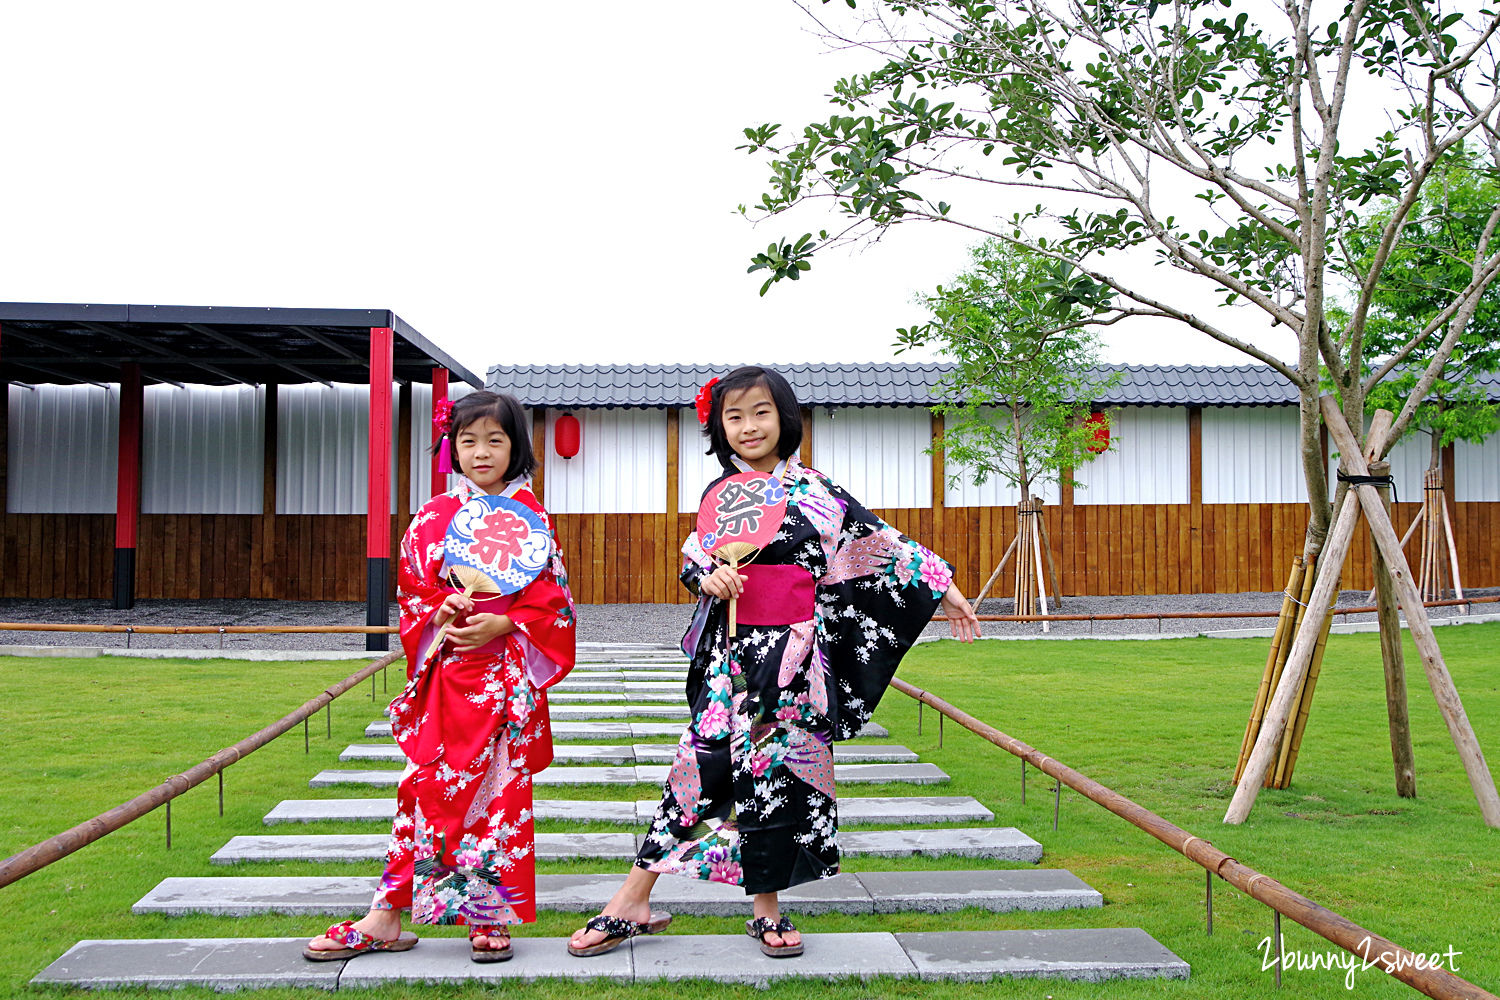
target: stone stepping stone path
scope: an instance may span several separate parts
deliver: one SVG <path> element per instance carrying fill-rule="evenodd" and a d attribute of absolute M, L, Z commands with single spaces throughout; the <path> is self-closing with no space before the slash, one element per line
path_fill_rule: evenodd
<path fill-rule="evenodd" d="M 677 737 L 682 734 L 683 724 L 643 723 L 633 723 L 616 721 L 570 722 L 553 721 L 552 732 L 555 741 L 590 739 L 646 739 L 665 736 Z M 378 720 L 368 724 L 363 734 L 368 738 L 391 738 L 391 723 L 387 720 Z M 858 733 L 858 738 L 888 738 L 890 734 L 884 727 L 874 723 L 869 723 Z"/>
<path fill-rule="evenodd" d="M 792 962 L 768 958 L 740 933 L 637 938 L 609 955 L 583 961 L 568 956 L 562 938 L 526 938 L 524 928 L 517 933 L 516 959 L 501 964 L 475 965 L 463 938 L 430 938 L 408 953 L 362 955 L 357 962 L 308 963 L 300 955 L 306 938 L 81 940 L 33 981 L 93 988 L 202 985 L 219 991 L 277 986 L 331 990 L 366 988 L 401 982 L 527 981 L 545 977 L 643 982 L 700 978 L 763 985 L 773 980 L 887 975 L 920 980 L 983 980 L 998 976 L 1041 976 L 1087 980 L 1152 977 L 1187 978 L 1189 966 L 1139 928 L 808 935 L 805 955 Z M 549 696 L 558 764 L 534 776 L 542 786 L 662 784 L 688 713 L 682 702 L 686 666 L 680 651 L 669 645 L 579 644 L 579 664 Z M 797 913 L 943 913 L 971 907 L 996 912 L 1102 907 L 1102 896 L 1068 871 L 1031 868 L 846 873 L 783 892 L 783 909 Z M 1014 827 L 922 827 L 926 824 L 994 823 L 994 813 L 970 796 L 839 797 L 840 845 L 847 856 L 986 858 L 1035 865 L 1043 858 L 1041 845 Z M 378 880 L 375 876 L 165 878 L 133 906 L 134 913 L 242 915 L 272 913 L 343 916 L 363 911 Z M 537 820 L 618 824 L 633 829 L 615 833 L 539 833 L 535 844 L 541 860 L 608 859 L 632 859 L 659 802 L 655 798 L 618 800 L 538 799 L 533 806 Z M 236 836 L 210 858 L 214 864 L 285 862 L 381 862 L 389 831 L 362 834 Z M 845 785 L 864 782 L 943 783 L 950 776 L 903 746 L 840 743 L 835 748 L 836 780 Z M 395 812 L 395 798 L 286 799 L 262 819 L 268 825 L 327 821 L 388 824 Z M 749 908 L 739 887 L 669 877 L 657 883 L 652 902 L 677 914 L 745 917 Z M 537 876 L 540 909 L 595 913 L 617 889 L 624 872 L 602 875 L 552 872 Z M 313 788 L 352 784 L 394 787 L 402 771 L 328 769 L 310 779 Z M 398 746 L 387 744 L 353 744 L 339 756 L 342 761 L 404 765 Z M 366 727 L 366 738 L 390 739 L 390 722 L 381 719 Z M 872 723 L 859 736 L 888 738 L 888 731 Z M 568 740 L 609 740 L 608 745 L 565 745 Z"/>
<path fill-rule="evenodd" d="M 671 768 L 667 765 L 642 764 L 630 766 L 552 766 L 533 775 L 533 784 L 539 787 L 551 787 L 601 784 L 605 785 L 664 784 Z M 835 763 L 835 783 L 844 784 L 898 783 L 923 785 L 947 783 L 951 777 L 935 765 L 927 763 Z M 394 769 L 375 770 L 325 769 L 309 780 L 309 788 L 355 785 L 396 788 L 403 771 Z"/>
<path fill-rule="evenodd" d="M 554 759 L 557 764 L 671 764 L 677 749 L 676 744 L 584 745 L 560 746 L 555 749 Z M 833 751 L 835 764 L 850 763 L 916 763 L 919 755 L 903 746 L 895 745 L 862 745 L 834 744 Z M 353 744 L 341 752 L 339 759 L 346 762 L 371 762 L 405 764 L 407 759 L 396 744 Z"/>
<path fill-rule="evenodd" d="M 992 822 L 995 814 L 970 796 L 844 797 L 838 800 L 840 826 L 948 822 L 955 823 Z M 262 818 L 265 826 L 293 822 L 342 821 L 378 821 L 389 823 L 395 816 L 396 800 L 392 797 L 283 800 Z M 534 815 L 539 820 L 617 823 L 631 825 L 649 823 L 660 801 L 654 798 L 633 801 L 553 800 L 534 800 Z"/>
<path fill-rule="evenodd" d="M 913 912 L 940 913 L 971 907 L 997 912 L 1102 907 L 1102 896 L 1068 871 L 1050 869 L 845 873 L 788 889 L 779 896 L 783 911 L 805 914 L 836 912 L 850 914 Z M 290 877 L 286 876 L 214 876 L 164 879 L 131 908 L 136 914 L 243 916 L 268 913 L 338 915 L 358 912 L 366 907 L 379 882 L 379 876 Z M 672 878 L 659 881 L 652 893 L 653 906 L 683 915 L 732 916 L 744 913 L 747 899 L 739 887 L 694 879 Z M 623 882 L 622 874 L 541 874 L 537 876 L 537 907 L 544 910 L 593 914 L 605 905 Z"/>
<path fill-rule="evenodd" d="M 845 830 L 840 832 L 839 843 L 844 856 L 880 856 L 885 857 L 926 856 L 991 858 L 1036 864 L 1042 857 L 1042 845 L 1015 828 L 984 827 L 878 831 Z M 216 864 L 293 861 L 383 861 L 389 840 L 388 834 L 288 835 L 237 835 L 209 859 Z M 537 857 L 542 860 L 592 858 L 628 861 L 634 858 L 644 836 L 630 833 L 539 833 L 535 841 Z"/>
<path fill-rule="evenodd" d="M 760 986 L 785 978 L 824 979 L 884 976 L 930 981 L 1034 976 L 1085 981 L 1125 978 L 1189 978 L 1189 965 L 1138 928 L 901 933 L 871 932 L 808 935 L 804 954 L 794 961 L 769 958 L 744 936 L 668 934 L 634 939 L 609 954 L 579 961 L 566 954 L 566 938 L 528 938 L 518 931 L 513 960 L 484 966 L 470 962 L 468 944 L 461 938 L 429 938 L 408 952 L 365 955 L 345 962 L 310 963 L 300 957 L 305 938 L 140 939 L 80 942 L 35 978 L 35 984 L 64 984 L 92 988 L 207 986 L 218 990 L 285 987 L 336 990 L 369 988 L 400 982 L 532 981 L 541 978 L 646 982 L 694 978 Z"/>

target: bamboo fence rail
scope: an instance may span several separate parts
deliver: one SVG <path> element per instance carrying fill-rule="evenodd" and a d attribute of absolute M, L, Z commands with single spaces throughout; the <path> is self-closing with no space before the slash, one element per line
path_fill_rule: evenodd
<path fill-rule="evenodd" d="M 1435 1000 L 1499 1000 L 1493 994 L 1449 972 L 1418 961 L 1417 955 L 1234 859 L 1205 840 L 1189 833 L 1100 783 L 907 682 L 895 677 L 890 686 L 1010 753 L 1144 831 L 1245 894 L 1298 923 L 1378 969 Z M 1389 963 L 1381 963 L 1380 956 L 1391 955 Z"/>
<path fill-rule="evenodd" d="M 268 726 L 124 803 L 20 852 L 0 862 L 0 888 L 8 885 L 121 828 L 189 790 L 288 731 L 349 690 L 401 658 L 403 654 L 397 650 L 382 657 L 328 688 L 295 710 Z"/>

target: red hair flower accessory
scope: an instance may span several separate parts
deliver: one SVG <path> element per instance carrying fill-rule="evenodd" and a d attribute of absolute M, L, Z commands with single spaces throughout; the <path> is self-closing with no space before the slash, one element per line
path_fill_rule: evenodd
<path fill-rule="evenodd" d="M 435 431 L 440 435 L 445 434 L 449 431 L 454 405 L 452 399 L 441 399 L 434 407 L 432 421 Z"/>
<path fill-rule="evenodd" d="M 719 377 L 713 377 L 702 386 L 695 399 L 696 410 L 700 425 L 707 425 L 712 409 L 712 389 L 719 381 Z"/>

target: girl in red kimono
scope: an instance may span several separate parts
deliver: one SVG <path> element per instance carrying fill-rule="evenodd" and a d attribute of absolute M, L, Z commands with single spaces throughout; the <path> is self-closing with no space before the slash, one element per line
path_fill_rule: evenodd
<path fill-rule="evenodd" d="M 391 704 L 392 732 L 410 763 L 398 787 L 397 808 L 385 871 L 367 916 L 338 924 L 308 944 L 303 955 L 315 961 L 341 959 L 371 951 L 405 951 L 417 943 L 414 934 L 401 932 L 400 911 L 410 906 L 414 923 L 468 925 L 474 962 L 504 961 L 512 955 L 508 925 L 535 921 L 533 775 L 553 760 L 545 690 L 572 669 L 575 653 L 573 605 L 560 553 L 553 541 L 549 564 L 534 581 L 513 595 L 466 598 L 441 577 L 443 543 L 451 518 L 466 502 L 483 493 L 509 496 L 536 511 L 551 530 L 549 518 L 527 485 L 535 464 L 522 407 L 509 395 L 479 392 L 461 398 L 441 420 L 453 449 L 453 467 L 465 476 L 457 487 L 424 503 L 403 537 L 398 575 L 401 636 L 410 682 Z M 424 661 L 440 626 L 452 616 L 454 620 L 439 651 Z"/>

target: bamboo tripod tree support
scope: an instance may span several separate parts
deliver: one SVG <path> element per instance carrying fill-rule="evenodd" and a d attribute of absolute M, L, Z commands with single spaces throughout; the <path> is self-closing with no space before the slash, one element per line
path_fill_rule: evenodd
<path fill-rule="evenodd" d="M 1043 500 L 1034 497 L 1020 503 L 1017 508 L 1017 531 L 1001 559 L 973 602 L 976 613 L 1014 554 L 1018 558 L 1013 571 L 1014 615 L 1046 614 L 1049 598 L 1054 609 L 1061 608 L 1060 588 L 1046 523 Z M 1043 622 L 1043 631 L 1049 631 L 1049 623 Z M 1049 593 L 1043 579 L 1052 586 Z"/>
<path fill-rule="evenodd" d="M 1456 599 L 1464 599 L 1456 545 L 1445 491 L 1439 468 L 1429 468 L 1424 474 L 1422 506 L 1400 540 L 1403 550 L 1419 526 L 1423 529 L 1418 558 L 1418 588 L 1424 600 L 1442 600 L 1444 590 L 1452 590 Z M 1369 593 L 1372 601 L 1376 595 L 1378 586 Z"/>
<path fill-rule="evenodd" d="M 1406 612 L 1409 627 L 1434 695 L 1464 767 L 1486 825 L 1500 828 L 1500 799 L 1478 743 L 1441 654 L 1410 569 L 1381 498 L 1372 484 L 1357 484 L 1348 491 L 1321 554 L 1309 606 L 1326 609 L 1335 593 L 1358 518 L 1362 510 L 1372 535 L 1388 566 L 1395 592 Z M 1281 737 L 1314 653 L 1321 627 L 1309 627 L 1312 618 L 1305 618 L 1292 647 L 1224 821 L 1237 824 L 1245 821 L 1263 782 L 1275 764 Z M 1377 411 L 1367 441 L 1368 453 L 1361 450 L 1332 395 L 1321 397 L 1323 416 L 1348 475 L 1368 476 L 1368 462 L 1380 456 L 1393 418 L 1389 411 Z"/>

